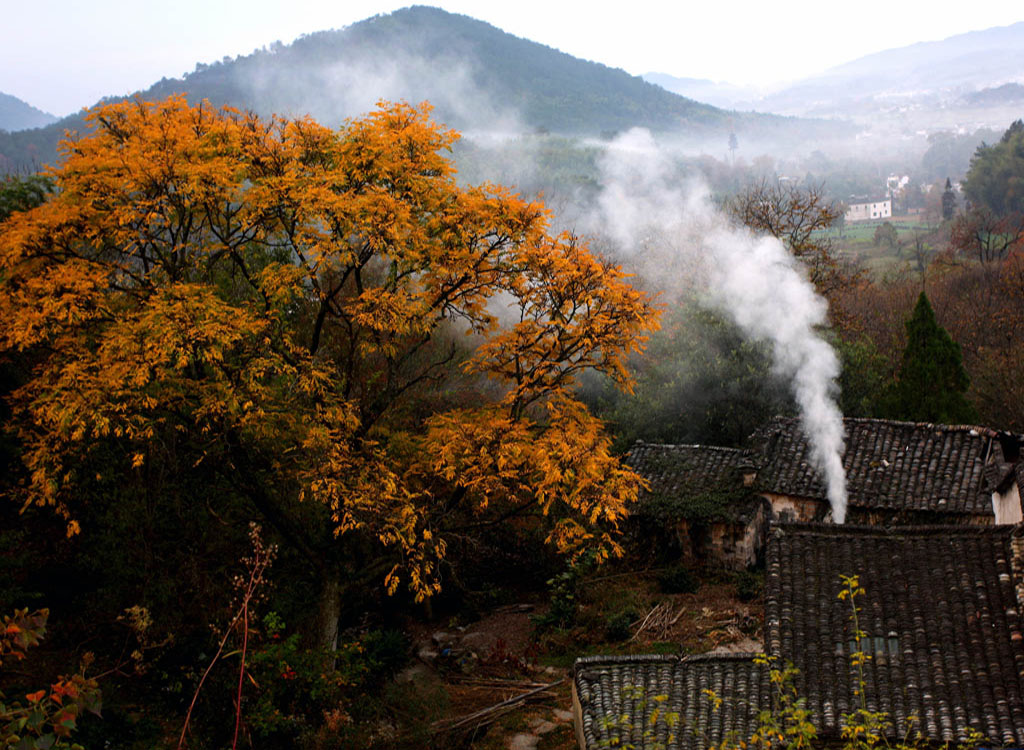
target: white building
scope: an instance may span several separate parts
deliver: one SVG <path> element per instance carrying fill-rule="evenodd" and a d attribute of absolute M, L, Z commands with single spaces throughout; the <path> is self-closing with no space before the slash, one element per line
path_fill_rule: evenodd
<path fill-rule="evenodd" d="M 877 198 L 873 199 L 852 199 L 843 218 L 848 222 L 883 219 L 892 217 L 892 202 L 890 198 Z"/>

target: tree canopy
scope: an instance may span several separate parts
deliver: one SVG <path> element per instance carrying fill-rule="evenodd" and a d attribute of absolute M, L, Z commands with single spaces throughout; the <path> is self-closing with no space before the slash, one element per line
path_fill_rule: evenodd
<path fill-rule="evenodd" d="M 615 266 L 593 255 L 576 236 L 548 234 L 546 210 L 497 186 L 459 188 L 445 153 L 458 136 L 430 122 L 428 105 L 389 104 L 334 131 L 307 119 L 267 118 L 173 98 L 157 103 L 127 100 L 91 111 L 91 132 L 62 143 L 62 164 L 50 172 L 58 192 L 37 209 L 16 213 L 0 227 L 0 354 L 24 358 L 30 365 L 22 384 L 10 396 L 24 470 L 21 502 L 55 508 L 76 535 L 82 505 L 112 499 L 125 477 L 146 477 L 147 491 L 159 498 L 157 478 L 191 502 L 217 503 L 200 489 L 209 480 L 230 488 L 326 577 L 340 576 L 346 555 L 321 555 L 322 530 L 308 527 L 309 516 L 328 518 L 335 546 L 361 554 L 347 564 L 369 564 L 394 592 L 403 580 L 419 599 L 438 590 L 437 568 L 453 518 L 499 519 L 530 510 L 558 550 L 616 549 L 613 531 L 638 491 L 638 478 L 615 459 L 601 424 L 572 395 L 571 387 L 582 370 L 597 369 L 628 389 L 624 360 L 656 325 L 657 311 Z"/>
<path fill-rule="evenodd" d="M 963 367 L 960 347 L 938 323 L 926 294 L 921 291 L 911 317 L 906 323 L 907 341 L 897 379 L 892 391 L 889 409 L 892 417 L 917 421 L 953 424 L 971 422 L 976 419 L 976 412 L 965 396 L 971 382 Z"/>
<path fill-rule="evenodd" d="M 978 147 L 972 159 L 963 188 L 967 197 L 975 207 L 986 209 L 1001 218 L 1016 214 L 1024 214 L 1024 122 L 1017 120 L 1006 131 L 998 142 L 991 145 L 983 144 Z"/>

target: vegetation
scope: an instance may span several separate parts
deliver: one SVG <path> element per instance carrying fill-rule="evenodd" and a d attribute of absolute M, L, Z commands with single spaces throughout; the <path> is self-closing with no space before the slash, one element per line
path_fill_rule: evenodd
<path fill-rule="evenodd" d="M 66 160 L 53 174 L 58 191 L 38 208 L 13 214 L 0 230 L 0 343 L 7 358 L 27 365 L 11 391 L 8 433 L 16 442 L 16 478 L 6 487 L 26 511 L 51 508 L 62 521 L 73 566 L 102 565 L 93 578 L 101 590 L 86 616 L 106 618 L 141 599 L 163 632 L 160 642 L 178 671 L 208 647 L 208 636 L 191 624 L 213 621 L 210 603 L 236 596 L 213 652 L 241 653 L 240 696 L 249 659 L 265 666 L 276 630 L 257 613 L 260 576 L 250 570 L 230 595 L 217 581 L 239 561 L 246 520 L 260 520 L 282 547 L 283 575 L 304 581 L 314 601 L 278 601 L 286 623 L 297 619 L 299 636 L 339 660 L 348 649 L 342 633 L 381 590 L 422 602 L 440 592 L 442 571 L 459 569 L 446 552 L 479 530 L 503 525 L 572 557 L 586 549 L 599 560 L 619 551 L 615 530 L 640 481 L 610 453 L 611 439 L 570 390 L 580 372 L 595 369 L 628 388 L 625 360 L 656 325 L 656 311 L 615 266 L 592 255 L 577 237 L 547 234 L 545 209 L 498 188 L 457 188 L 445 151 L 457 136 L 431 123 L 426 107 L 389 106 L 334 132 L 309 120 L 288 121 L 188 105 L 181 96 L 158 104 L 114 103 L 89 114 L 95 131 L 65 145 Z M 216 741 L 215 705 L 192 698 L 191 727 L 212 742 L 237 742 L 237 731 Z M 202 669 L 172 677 L 183 700 L 196 678 L 206 696 L 216 658 Z M 340 691 L 310 687 L 313 715 L 336 702 Z M 141 531 L 150 543 L 135 550 L 118 536 Z M 362 681 L 339 675 L 339 690 Z"/>
<path fill-rule="evenodd" d="M 25 693 L 23 701 L 16 699 L 9 701 L 0 691 L 0 742 L 4 748 L 14 748 L 28 750 L 46 750 L 50 748 L 82 748 L 71 739 L 84 712 L 100 715 L 101 695 L 96 679 L 84 676 L 92 657 L 87 654 L 83 659 L 80 671 L 68 677 L 61 676 L 49 687 Z M 0 618 L 0 667 L 26 659 L 28 650 L 37 646 L 45 634 L 49 613 L 47 608 L 33 612 L 23 609 Z"/>
<path fill-rule="evenodd" d="M 694 593 L 700 589 L 700 583 L 686 566 L 677 564 L 661 572 L 658 577 L 658 582 L 662 591 L 669 594 Z"/>
<path fill-rule="evenodd" d="M 51 180 L 41 175 L 20 176 L 16 175 L 6 175 L 0 181 L 0 222 L 4 221 L 13 213 L 17 211 L 26 211 L 42 204 L 53 191 L 53 184 Z"/>
<path fill-rule="evenodd" d="M 1024 121 L 1017 120 L 1010 126 L 997 143 L 992 145 L 982 144 L 977 150 L 971 162 L 964 185 L 964 191 L 972 204 L 987 209 L 999 217 L 1024 213 Z"/>
<path fill-rule="evenodd" d="M 812 186 L 806 189 L 779 183 L 771 185 L 763 181 L 741 192 L 727 203 L 727 209 L 739 223 L 758 233 L 770 235 L 782 241 L 794 255 L 804 263 L 811 281 L 822 293 L 826 295 L 849 282 L 844 275 L 830 238 L 821 231 L 832 226 L 842 213 L 840 206 L 827 198 L 820 187 Z"/>
<path fill-rule="evenodd" d="M 4 177 L 0 189 L 0 495 L 0 615 L 39 640 L 47 606 L 53 613 L 49 638 L 21 646 L 32 680 L 0 649 L 0 741 L 33 746 L 348 747 L 425 746 L 443 712 L 459 710 L 448 694 L 397 680 L 421 630 L 468 622 L 502 603 L 543 600 L 532 648 L 561 666 L 586 651 L 699 650 L 717 642 L 699 612 L 713 598 L 756 602 L 763 582 L 756 571 L 722 581 L 666 548 L 628 549 L 618 530 L 641 483 L 614 455 L 637 440 L 738 446 L 770 417 L 795 410 L 764 346 L 751 344 L 725 316 L 708 310 L 697 288 L 667 303 L 662 322 L 644 284 L 570 234 L 555 234 L 545 206 L 486 183 L 500 166 L 527 196 L 542 192 L 566 223 L 600 191 L 602 146 L 577 134 L 609 135 L 637 122 L 656 128 L 726 129 L 749 152 L 755 122 L 673 97 L 622 73 L 572 59 L 465 18 L 416 8 L 205 67 L 151 91 L 190 91 L 159 103 L 111 102 L 79 121 L 56 168 Z M 980 423 L 1024 431 L 1023 220 L 1013 201 L 1023 129 L 1016 123 L 997 144 L 979 148 L 963 186 L 972 208 L 948 200 L 977 141 L 936 137 L 920 164 L 897 165 L 916 175 L 897 203 L 922 212 L 885 222 L 843 226 L 840 199 L 877 190 L 882 164 L 812 155 L 800 159 L 672 157 L 672 180 L 704 179 L 735 222 L 784 241 L 831 306 L 830 338 L 843 362 L 839 399 L 845 415 Z M 410 53 L 455 49 L 485 63 L 475 84 L 526 112 L 531 133 L 492 147 L 432 123 L 428 106 L 386 105 L 333 131 L 309 119 L 289 120 L 213 108 L 200 97 L 251 105 L 245 76 L 279 65 L 282 77 L 366 55 L 413 29 L 423 34 Z M 653 497 L 647 511 L 657 522 L 727 518 L 743 493 L 709 492 L 678 502 Z M 50 159 L 58 128 L 0 134 L 0 169 Z M 765 727 L 800 743 L 806 717 L 793 694 L 790 714 Z M 526 656 L 498 650 L 480 657 L 530 679 Z M 883 742 L 866 714 L 853 721 L 852 748 Z M 280 89 L 261 106 L 304 112 L 302 92 Z M 611 573 L 596 564 L 625 550 L 628 563 Z M 455 124 L 463 112 L 448 99 L 439 114 Z M 338 123 L 342 109 L 325 103 L 321 114 Z M 638 560 L 666 568 L 635 572 Z"/>
<path fill-rule="evenodd" d="M 889 410 L 893 417 L 915 421 L 951 424 L 972 423 L 978 416 L 965 397 L 970 381 L 963 368 L 960 348 L 937 322 L 926 294 L 921 292 L 911 318 L 906 322 L 907 344 L 900 369 L 890 397 Z"/>

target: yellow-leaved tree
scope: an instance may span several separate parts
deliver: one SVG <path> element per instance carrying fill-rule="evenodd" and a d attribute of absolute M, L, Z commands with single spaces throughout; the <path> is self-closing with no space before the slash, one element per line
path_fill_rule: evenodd
<path fill-rule="evenodd" d="M 345 582 L 369 571 L 391 591 L 407 584 L 419 599 L 434 594 L 451 519 L 498 519 L 529 511 L 546 527 L 548 540 L 569 555 L 589 546 L 613 553 L 615 527 L 638 492 L 639 478 L 617 461 L 602 426 L 572 394 L 576 375 L 591 367 L 630 387 L 623 361 L 656 325 L 657 311 L 618 268 L 595 256 L 574 236 L 549 234 L 545 208 L 496 186 L 460 187 L 447 152 L 458 135 L 431 122 L 428 105 L 389 104 L 334 131 L 307 119 L 267 119 L 174 97 L 159 103 L 128 101 L 98 107 L 88 115 L 91 132 L 64 141 L 60 166 L 50 171 L 58 189 L 45 204 L 0 224 L 0 352 L 26 363 L 20 385 L 11 395 L 24 475 L 21 502 L 53 507 L 67 519 L 68 534 L 79 532 L 76 505 L 102 496 L 124 476 L 170 476 L 189 491 L 175 501 L 217 504 L 201 487 L 229 487 L 308 561 L 320 580 L 325 611 L 337 611 Z M 332 642 L 337 619 L 326 617 L 324 637 Z"/>

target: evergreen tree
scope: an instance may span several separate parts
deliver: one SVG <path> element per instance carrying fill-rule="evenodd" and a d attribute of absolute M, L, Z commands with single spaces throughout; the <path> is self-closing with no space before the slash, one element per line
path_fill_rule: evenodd
<path fill-rule="evenodd" d="M 945 188 L 942 197 L 942 215 L 944 220 L 951 220 L 954 214 L 956 202 L 956 197 L 952 187 L 950 179 L 947 177 Z"/>
<path fill-rule="evenodd" d="M 1024 121 L 1017 120 L 1007 129 L 998 143 L 992 145 L 982 144 L 976 151 L 963 184 L 965 195 L 973 206 L 990 210 L 997 218 L 1024 214 Z"/>
<path fill-rule="evenodd" d="M 906 324 L 907 344 L 898 376 L 889 396 L 887 410 L 891 417 L 916 421 L 953 424 L 974 422 L 977 418 L 976 412 L 965 396 L 971 381 L 963 367 L 960 347 L 937 321 L 926 294 L 921 292 L 912 316 Z"/>

